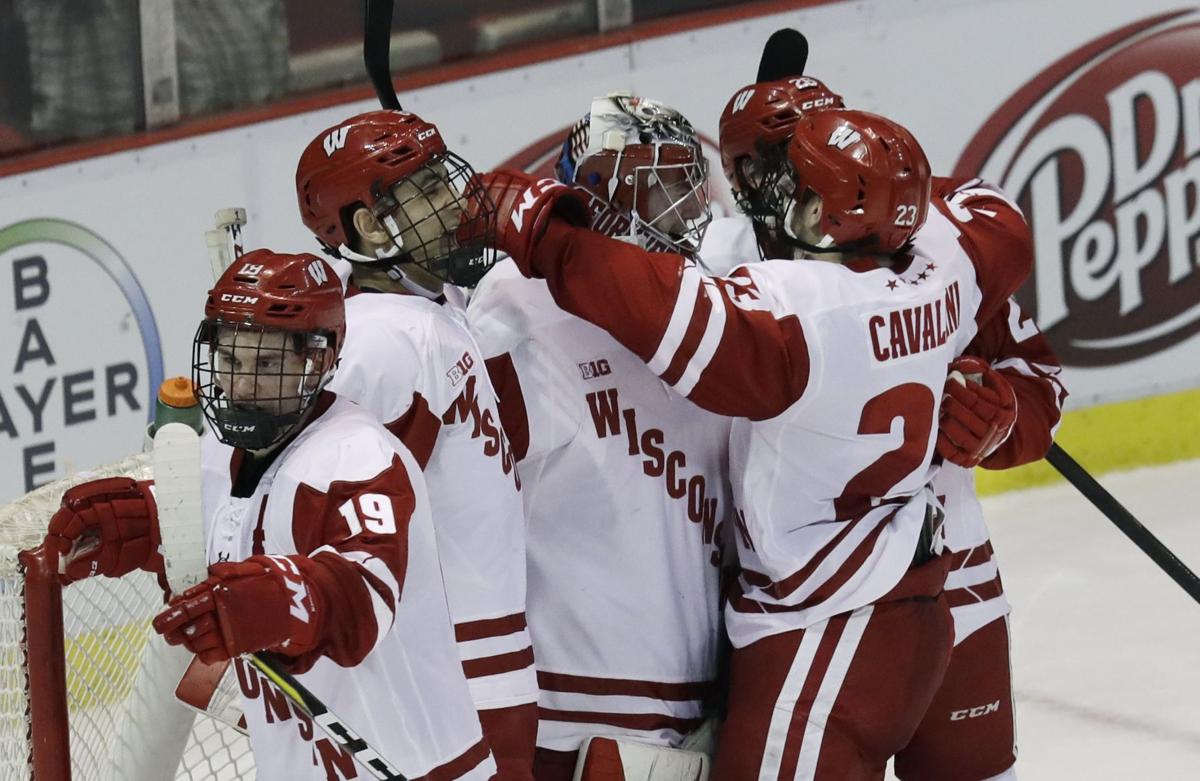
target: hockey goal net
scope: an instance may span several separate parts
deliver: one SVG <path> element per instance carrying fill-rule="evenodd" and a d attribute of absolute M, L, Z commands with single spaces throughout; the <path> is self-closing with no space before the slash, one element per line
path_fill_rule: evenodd
<path fill-rule="evenodd" d="M 124 475 L 145 480 L 151 471 L 149 455 L 137 455 L 39 488 L 0 510 L 0 778 L 45 781 L 166 781 L 176 779 L 249 779 L 255 777 L 248 739 L 237 731 L 204 715 L 198 715 L 176 702 L 171 672 L 187 662 L 185 652 L 166 646 L 150 627 L 151 618 L 162 608 L 162 594 L 153 576 L 140 572 L 120 579 L 94 578 L 62 587 L 39 548 L 50 518 L 67 487 L 91 478 Z"/>

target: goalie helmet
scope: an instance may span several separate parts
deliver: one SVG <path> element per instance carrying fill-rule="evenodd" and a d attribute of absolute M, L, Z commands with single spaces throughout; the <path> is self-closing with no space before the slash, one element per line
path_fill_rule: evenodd
<path fill-rule="evenodd" d="M 386 264 L 390 277 L 405 282 L 404 265 L 414 263 L 440 280 L 471 288 L 496 260 L 487 240 L 492 221 L 490 201 L 469 163 L 448 150 L 436 126 L 404 111 L 379 110 L 357 115 L 318 134 L 304 150 L 296 170 L 297 195 L 302 220 L 329 254 L 357 262 Z M 354 251 L 353 214 L 365 206 L 387 231 L 392 244 L 372 258 Z"/>
<path fill-rule="evenodd" d="M 727 179 L 735 188 L 734 195 L 740 210 L 753 217 L 762 216 L 763 207 L 760 190 L 763 172 L 774 156 L 781 157 L 795 125 L 803 117 L 816 111 L 844 107 L 843 99 L 814 77 L 802 76 L 750 85 L 736 91 L 725 106 L 719 121 L 719 138 L 722 166 Z"/>
<path fill-rule="evenodd" d="M 637 244 L 648 250 L 676 252 L 692 257 L 697 250 L 712 216 L 707 193 L 708 168 L 696 134 L 686 117 L 659 102 L 622 93 L 615 93 L 593 100 L 591 111 L 571 128 L 556 164 L 556 174 L 561 182 L 575 185 L 587 195 L 593 229 Z"/>
<path fill-rule="evenodd" d="M 342 283 L 327 262 L 311 254 L 287 255 L 260 248 L 244 255 L 227 268 L 207 297 L 204 317 L 193 340 L 193 379 L 203 412 L 219 439 L 232 446 L 252 450 L 269 449 L 298 430 L 315 404 L 318 394 L 331 378 L 346 333 Z"/>
<path fill-rule="evenodd" d="M 931 190 L 931 170 L 920 144 L 905 128 L 886 118 L 865 112 L 841 109 L 817 112 L 798 120 L 787 148 L 787 160 L 769 171 L 763 185 L 769 208 L 794 242 L 812 251 L 851 251 L 889 255 L 903 247 L 923 224 L 927 214 Z M 798 240 L 793 230 L 794 212 L 813 195 L 820 196 L 822 203 L 817 232 L 821 236 L 815 247 Z"/>

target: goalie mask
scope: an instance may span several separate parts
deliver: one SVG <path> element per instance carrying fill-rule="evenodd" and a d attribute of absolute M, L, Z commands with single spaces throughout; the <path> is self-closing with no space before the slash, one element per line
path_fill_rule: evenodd
<path fill-rule="evenodd" d="M 842 109 L 817 112 L 796 122 L 785 160 L 778 162 L 765 173 L 762 185 L 764 206 L 781 227 L 787 241 L 810 252 L 850 252 L 890 255 L 902 248 L 922 226 L 927 215 L 931 190 L 931 170 L 921 146 L 905 128 L 886 118 L 865 112 Z M 800 235 L 801 213 L 815 207 L 814 195 L 820 198 L 819 214 L 809 236 Z"/>
<path fill-rule="evenodd" d="M 470 164 L 448 150 L 437 128 L 416 115 L 401 111 L 379 110 L 358 115 L 320 133 L 303 152 L 296 171 L 297 194 L 302 220 L 329 254 L 359 263 L 384 264 L 390 276 L 414 292 L 433 298 L 440 292 L 427 290 L 404 273 L 411 262 L 441 281 L 472 288 L 495 261 L 495 252 L 489 245 L 491 203 Z M 389 245 L 369 257 L 352 249 L 358 235 L 351 220 L 359 208 L 367 208 L 390 237 Z M 465 220 L 467 213 L 479 216 Z"/>
<path fill-rule="evenodd" d="M 243 255 L 226 270 L 208 295 L 204 318 L 195 335 L 193 346 L 193 378 L 204 415 L 221 442 L 249 450 L 269 449 L 299 430 L 313 408 L 319 393 L 332 376 L 345 333 L 345 312 L 341 283 L 328 263 L 311 254 L 287 255 L 261 249 Z"/>
<path fill-rule="evenodd" d="M 555 167 L 559 181 L 575 185 L 587 194 L 593 228 L 610 236 L 636 243 L 646 249 L 694 255 L 712 218 L 707 191 L 707 163 L 693 127 L 680 113 L 659 102 L 617 92 L 593 101 L 591 111 L 571 129 Z"/>

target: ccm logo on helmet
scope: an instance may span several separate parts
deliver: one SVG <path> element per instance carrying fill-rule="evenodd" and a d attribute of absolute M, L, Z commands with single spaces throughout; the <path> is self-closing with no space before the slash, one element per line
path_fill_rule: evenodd
<path fill-rule="evenodd" d="M 223 293 L 220 297 L 221 302 L 226 302 L 240 304 L 256 304 L 259 299 L 257 296 L 250 296 L 239 294 Z"/>
<path fill-rule="evenodd" d="M 416 138 L 417 142 L 423 141 L 427 139 L 436 134 L 436 130 L 432 128 L 419 132 Z"/>
<path fill-rule="evenodd" d="M 801 111 L 811 111 L 835 105 L 836 99 L 832 97 L 826 97 L 813 100 L 805 101 L 800 104 Z"/>
<path fill-rule="evenodd" d="M 336 151 L 343 148 L 345 145 L 349 128 L 348 125 L 334 129 L 323 140 L 323 147 L 327 157 L 331 156 Z"/>

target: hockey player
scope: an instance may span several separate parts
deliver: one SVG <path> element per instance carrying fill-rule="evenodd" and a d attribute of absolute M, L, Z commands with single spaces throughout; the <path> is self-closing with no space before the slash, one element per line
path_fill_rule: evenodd
<path fill-rule="evenodd" d="M 896 772 L 903 779 L 985 779 L 1014 777 L 1015 737 L 1007 623 L 1009 613 L 970 468 L 1004 469 L 1043 458 L 1058 424 L 1066 392 L 1059 379 L 1061 365 L 1036 325 L 1011 298 L 1002 311 L 983 325 L 963 356 L 952 365 L 955 375 L 947 384 L 936 451 L 945 460 L 933 487 L 945 505 L 946 546 L 952 558 L 946 593 L 955 623 L 955 648 L 943 683 L 909 746 L 896 757 Z M 705 237 L 704 252 L 720 268 L 724 259 L 751 256 L 754 242 L 765 256 L 789 256 L 804 249 L 789 243 L 764 204 L 768 195 L 760 187 L 766 162 L 782 154 L 796 122 L 807 113 L 843 106 L 842 98 L 815 78 L 799 76 L 754 84 L 735 91 L 719 120 L 722 163 L 743 212 L 754 219 L 752 230 L 745 218 L 719 221 Z M 975 180 L 933 179 L 933 199 L 961 213 L 960 203 L 987 191 L 987 186 Z M 993 247 L 980 243 L 973 248 L 975 253 L 1008 252 L 1008 245 Z M 969 718 L 962 717 L 982 702 L 989 707 Z"/>
<path fill-rule="evenodd" d="M 259 249 L 234 262 L 208 295 L 204 319 L 195 337 L 193 376 L 212 435 L 202 439 L 202 502 L 209 566 L 208 579 L 176 596 L 153 624 L 169 643 L 184 645 L 206 663 L 234 660 L 259 779 L 346 779 L 366 776 L 350 758 L 239 655 L 269 650 L 373 748 L 411 778 L 488 779 L 496 772 L 455 655 L 425 485 L 411 454 L 364 409 L 325 390 L 336 364 L 345 331 L 342 291 L 329 265 L 312 255 L 282 255 Z M 93 574 L 117 577 L 139 568 L 162 574 L 153 486 L 115 477 L 70 488 L 50 525 L 46 548 L 59 552 L 69 580 Z"/>
<path fill-rule="evenodd" d="M 461 659 L 484 730 L 505 781 L 530 780 L 537 720 L 534 656 L 526 623 L 524 520 L 517 475 L 481 353 L 465 325 L 463 292 L 455 285 L 473 285 L 493 261 L 493 252 L 481 243 L 490 223 L 490 208 L 469 164 L 447 149 L 436 127 L 410 112 L 375 111 L 355 116 L 319 133 L 302 153 L 295 176 L 301 217 L 346 278 L 347 340 L 332 390 L 365 406 L 411 449 L 426 473 L 447 595 Z M 464 221 L 462 216 L 472 204 L 480 217 Z"/>
<path fill-rule="evenodd" d="M 601 326 L 651 366 L 678 393 L 716 413 L 735 415 L 729 446 L 742 574 L 725 616 L 734 648 L 730 703 L 713 775 L 725 781 L 753 778 L 882 778 L 886 760 L 905 746 L 927 708 L 948 662 L 953 626 L 942 590 L 948 561 L 939 553 L 938 502 L 930 489 L 935 433 L 947 367 L 1027 275 L 1030 237 L 1021 217 L 989 192 L 964 199 L 958 212 L 930 204 L 930 173 L 922 149 L 906 130 L 875 114 L 836 110 L 813 114 L 796 125 L 786 158 L 763 173 L 772 211 L 782 228 L 814 248 L 840 251 L 836 263 L 773 261 L 741 267 L 728 278 L 705 277 L 679 257 L 654 255 L 583 229 L 582 205 L 568 188 L 508 171 L 485 176 L 501 217 L 496 240 L 526 274 L 543 278 L 558 305 Z M 971 257 L 969 247 L 976 241 L 1008 242 L 1011 256 Z"/>
<path fill-rule="evenodd" d="M 579 761 L 580 745 L 591 736 L 618 737 L 664 747 L 679 746 L 701 723 L 718 673 L 720 537 L 732 511 L 727 484 L 728 420 L 669 393 L 640 358 L 593 324 L 557 307 L 544 281 L 524 278 L 512 260 L 504 260 L 485 277 L 467 310 L 499 392 L 501 415 L 520 466 L 528 525 L 529 618 L 537 655 L 540 707 L 536 776 L 539 781 L 570 780 L 578 763 L 587 779 L 613 755 L 612 742 L 592 741 L 592 754 Z M 570 131 L 557 164 L 559 175 L 578 187 L 592 221 L 603 231 L 636 246 L 691 255 L 708 219 L 705 162 L 691 125 L 677 112 L 651 100 L 613 94 L 593 101 L 591 112 Z M 655 754 L 661 770 L 676 755 Z"/>

